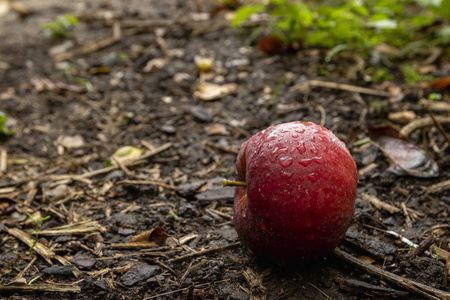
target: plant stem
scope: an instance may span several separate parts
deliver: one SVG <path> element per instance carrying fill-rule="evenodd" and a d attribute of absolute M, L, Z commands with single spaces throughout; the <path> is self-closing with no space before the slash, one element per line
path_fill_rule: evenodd
<path fill-rule="evenodd" d="M 246 187 L 246 182 L 235 181 L 224 179 L 223 182 L 223 187 L 230 186 L 235 186 Z"/>

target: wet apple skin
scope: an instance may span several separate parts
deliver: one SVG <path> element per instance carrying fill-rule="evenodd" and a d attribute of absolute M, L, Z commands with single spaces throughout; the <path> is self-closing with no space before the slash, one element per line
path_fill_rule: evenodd
<path fill-rule="evenodd" d="M 297 262 L 331 253 L 343 238 L 350 224 L 355 209 L 356 189 L 359 178 L 355 162 L 346 146 L 329 130 L 310 122 L 292 122 L 271 127 L 258 133 L 242 144 L 236 163 L 236 181 L 246 181 L 247 187 L 235 187 L 234 218 L 234 225 L 241 240 L 254 254 L 279 263 Z"/>

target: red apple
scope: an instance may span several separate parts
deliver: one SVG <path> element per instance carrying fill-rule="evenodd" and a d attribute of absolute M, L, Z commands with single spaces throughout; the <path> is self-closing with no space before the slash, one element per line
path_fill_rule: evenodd
<path fill-rule="evenodd" d="M 236 181 L 246 182 L 246 186 L 236 187 L 234 202 L 234 225 L 241 240 L 254 254 L 279 263 L 297 262 L 314 257 L 320 257 L 332 252 L 343 238 L 350 224 L 355 209 L 356 189 L 359 178 L 355 162 L 346 146 L 332 132 L 321 126 L 308 122 L 291 122 L 270 127 L 253 136 L 242 145 L 236 161 Z"/>

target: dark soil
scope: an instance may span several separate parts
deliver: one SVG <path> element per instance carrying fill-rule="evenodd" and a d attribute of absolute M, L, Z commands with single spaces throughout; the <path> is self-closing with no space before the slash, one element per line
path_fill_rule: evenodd
<path fill-rule="evenodd" d="M 428 194 L 425 190 L 433 184 L 450 178 L 448 152 L 436 153 L 430 145 L 429 152 L 443 170 L 438 178 L 400 177 L 389 171 L 389 162 L 376 147 L 354 147 L 352 143 L 368 136 L 368 126 L 386 123 L 389 112 L 412 110 L 420 117 L 428 116 L 426 110 L 417 104 L 424 90 L 403 86 L 404 99 L 394 103 L 383 97 L 321 87 L 297 88 L 299 84 L 313 79 L 372 87 L 361 79 L 346 80 L 347 70 L 354 67 L 352 59 L 338 58 L 327 63 L 321 49 L 305 49 L 293 54 L 268 55 L 245 43 L 248 31 L 230 29 L 222 14 L 200 21 L 214 5 L 206 1 L 23 1 L 33 12 L 22 21 L 14 11 L 0 17 L 0 109 L 8 115 L 8 124 L 16 135 L 1 140 L 1 148 L 7 152 L 7 171 L 2 175 L 0 201 L 0 284 L 7 284 L 30 263 L 29 247 L 5 229 L 19 228 L 31 236 L 35 226 L 26 213 L 52 216 L 39 224 L 41 231 L 86 220 L 97 220 L 100 226 L 87 233 L 39 236 L 39 241 L 81 270 L 82 276 L 76 279 L 70 269 L 58 274 L 41 255 L 23 275 L 27 282 L 39 276 L 33 283 L 73 283 L 81 288 L 81 293 L 19 292 L 0 294 L 1 299 L 247 299 L 251 289 L 242 272 L 255 273 L 269 299 L 388 299 L 394 297 L 417 299 L 423 297 L 356 268 L 334 254 L 296 266 L 278 266 L 254 257 L 239 241 L 232 222 L 233 188 L 220 188 L 222 178 L 234 179 L 234 160 L 241 143 L 257 132 L 271 125 L 291 121 L 311 121 L 329 128 L 348 145 L 360 170 L 373 162 L 378 166 L 360 176 L 354 221 L 340 249 L 387 271 L 450 293 L 450 284 L 444 285 L 445 262 L 423 254 L 409 260 L 410 247 L 384 231 L 392 230 L 418 244 L 430 237 L 444 250 L 448 250 L 450 199 L 446 193 Z M 105 160 L 122 146 L 133 146 L 146 151 L 168 144 L 168 148 L 139 165 L 120 168 L 87 178 L 73 177 L 106 167 Z M 56 41 L 44 35 L 41 25 L 55 20 L 57 15 L 75 14 L 81 22 L 74 30 L 75 38 Z M 73 57 L 57 62 L 50 51 L 65 43 L 67 52 L 112 36 L 114 22 L 122 23 L 122 37 L 111 45 L 88 53 L 75 52 Z M 134 248 L 123 249 L 112 244 L 129 243 L 134 235 L 161 226 L 170 236 L 164 243 L 145 250 Z M 209 102 L 195 96 L 196 86 L 203 81 L 218 84 L 237 84 L 238 89 Z M 403 202 L 410 210 L 410 227 L 403 211 L 393 212 L 378 209 L 360 197 L 365 192 L 401 209 Z M 439 131 L 427 129 L 423 135 L 419 129 L 411 135 L 410 142 L 421 147 L 424 140 L 432 139 L 438 146 L 446 143 Z M 213 58 L 212 73 L 200 73 L 195 62 L 197 56 Z M 168 20 L 154 26 L 124 28 L 129 20 Z M 176 261 L 170 260 L 188 254 L 219 247 L 218 251 Z M 163 65 L 150 68 L 147 62 L 162 58 Z M 346 287 L 352 280 L 357 280 L 353 289 Z M 54 266 L 62 265 L 55 259 L 51 259 Z M 110 20 L 107 14 L 120 16 Z"/>

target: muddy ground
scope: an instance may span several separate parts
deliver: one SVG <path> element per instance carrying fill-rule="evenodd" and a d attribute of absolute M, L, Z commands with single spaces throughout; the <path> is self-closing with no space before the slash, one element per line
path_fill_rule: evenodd
<path fill-rule="evenodd" d="M 268 55 L 246 42 L 249 30 L 231 30 L 223 12 L 212 19 L 208 14 L 214 4 L 207 1 L 149 1 L 61 1 L 22 1 L 32 13 L 22 19 L 14 9 L 0 17 L 0 109 L 8 115 L 8 125 L 16 134 L 1 139 L 2 157 L 8 156 L 0 184 L 0 299 L 247 299 L 259 293 L 270 299 L 367 299 L 371 298 L 448 299 L 450 284 L 444 284 L 445 258 L 448 250 L 450 199 L 445 191 L 430 192 L 429 187 L 450 178 L 448 150 L 440 150 L 445 143 L 443 135 L 434 127 L 419 128 L 410 134 L 410 142 L 420 147 L 428 144 L 428 152 L 438 163 L 442 171 L 438 177 L 399 176 L 389 170 L 389 162 L 379 149 L 367 143 L 357 147 L 353 143 L 368 137 L 368 127 L 386 123 L 390 112 L 413 110 L 418 117 L 430 117 L 419 100 L 433 91 L 404 85 L 399 75 L 389 87 L 372 85 L 356 72 L 353 80 L 348 73 L 356 68 L 352 58 L 338 57 L 327 63 L 322 49 L 303 49 L 297 53 Z M 335 254 L 296 266 L 282 267 L 259 259 L 239 243 L 232 222 L 233 188 L 220 188 L 222 178 L 234 179 L 234 162 L 241 143 L 269 125 L 299 120 L 315 122 L 329 128 L 348 145 L 361 173 L 354 219 L 340 250 L 372 266 L 442 291 L 433 298 L 357 267 Z M 73 29 L 73 35 L 58 41 L 45 35 L 40 26 L 64 14 L 74 14 L 81 22 Z M 133 165 L 124 163 L 106 170 L 106 160 L 121 146 L 133 146 L 153 155 Z M 418 244 L 430 238 L 438 258 L 422 253 L 411 259 L 412 248 L 386 231 L 393 231 Z M 130 245 L 133 236 L 161 226 L 170 237 L 141 246 Z M 51 217 L 39 223 L 39 243 L 43 248 L 34 261 L 23 235 L 33 242 L 35 225 L 27 213 L 37 218 Z M 308 85 L 309 79 L 367 87 L 373 92 Z M 206 82 L 228 89 L 212 96 L 198 93 L 197 86 Z M 200 72 L 196 64 L 199 57 L 213 59 L 212 72 Z M 45 285 L 62 284 L 73 292 L 48 292 Z M 20 283 L 32 281 L 31 286 L 44 286 L 40 292 L 25 292 Z M 368 194 L 390 206 L 377 207 L 361 194 Z M 68 224 L 79 224 L 73 232 L 61 227 L 56 233 L 49 230 Z M 13 281 L 18 282 L 12 292 L 4 287 Z M 445 75 L 441 59 L 434 64 Z M 55 256 L 64 257 L 67 268 Z M 254 276 L 248 281 L 243 272 Z"/>

